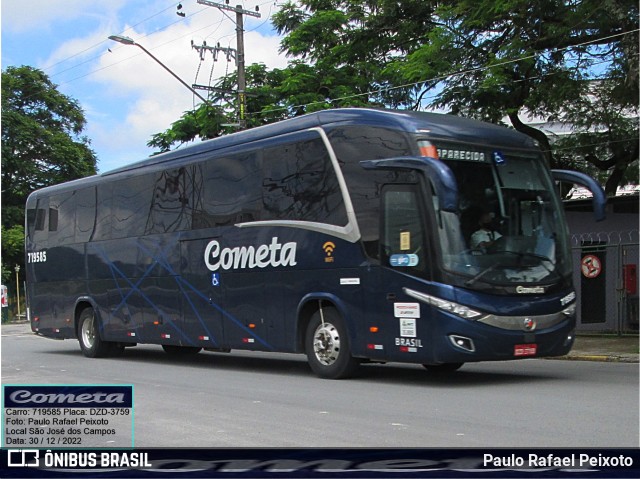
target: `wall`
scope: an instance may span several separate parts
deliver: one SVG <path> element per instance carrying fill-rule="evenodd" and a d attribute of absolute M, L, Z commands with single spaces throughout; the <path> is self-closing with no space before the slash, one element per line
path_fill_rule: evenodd
<path fill-rule="evenodd" d="M 578 332 L 638 332 L 638 291 L 627 291 L 624 279 L 624 269 L 636 265 L 635 278 L 637 286 L 638 282 L 639 245 L 639 219 L 638 212 L 639 196 L 622 196 L 608 199 L 607 220 L 595 223 L 591 210 L 591 200 L 570 201 L 565 203 L 566 214 L 569 225 L 574 266 L 574 282 L 576 289 L 578 306 L 577 313 L 578 317 L 577 328 Z"/>

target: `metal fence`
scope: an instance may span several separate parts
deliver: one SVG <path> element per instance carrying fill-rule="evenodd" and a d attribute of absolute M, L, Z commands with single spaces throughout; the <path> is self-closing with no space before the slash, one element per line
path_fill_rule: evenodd
<path fill-rule="evenodd" d="M 638 288 L 639 230 L 628 231 L 600 232 L 573 234 L 571 239 L 574 268 L 574 283 L 576 287 L 577 303 L 577 332 L 618 333 L 638 333 Z"/>

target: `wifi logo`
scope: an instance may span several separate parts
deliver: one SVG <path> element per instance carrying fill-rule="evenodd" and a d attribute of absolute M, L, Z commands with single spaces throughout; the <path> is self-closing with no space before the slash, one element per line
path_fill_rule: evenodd
<path fill-rule="evenodd" d="M 329 263 L 334 262 L 334 260 L 333 253 L 336 247 L 335 243 L 331 242 L 332 241 L 328 241 L 324 243 L 322 247 L 326 255 L 325 260 L 325 262 Z"/>

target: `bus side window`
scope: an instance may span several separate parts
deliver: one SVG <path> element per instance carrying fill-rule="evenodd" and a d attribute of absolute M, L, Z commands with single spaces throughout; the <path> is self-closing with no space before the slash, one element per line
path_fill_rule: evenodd
<path fill-rule="evenodd" d="M 195 199 L 193 190 L 194 186 L 193 166 L 185 166 L 175 169 L 167 170 L 157 173 L 155 182 L 151 209 L 145 230 L 145 234 L 158 233 L 164 233 L 191 229 L 192 210 Z"/>
<path fill-rule="evenodd" d="M 27 236 L 29 240 L 34 241 L 35 236 L 36 232 L 41 232 L 44 230 L 46 217 L 46 210 L 42 208 L 37 208 L 37 206 L 32 208 L 27 208 L 26 214 L 26 218 Z"/>
<path fill-rule="evenodd" d="M 46 209 L 44 208 L 39 208 L 35 210 L 35 231 L 43 231 L 45 230 L 46 218 Z"/>
<path fill-rule="evenodd" d="M 48 235 L 47 218 L 49 199 L 40 197 L 36 202 L 35 207 L 27 209 L 27 235 L 30 241 L 33 242 L 34 247 L 39 248 L 46 247 Z"/>
<path fill-rule="evenodd" d="M 76 210 L 76 222 L 75 241 L 79 243 L 90 241 L 94 231 L 96 220 L 96 191 L 95 187 L 91 187 L 77 191 Z"/>
<path fill-rule="evenodd" d="M 49 203 L 49 222 L 48 226 L 49 236 L 48 238 L 50 246 L 69 244 L 75 242 L 75 215 L 76 205 L 75 190 L 69 192 L 57 195 L 51 197 Z"/>
<path fill-rule="evenodd" d="M 249 151 L 229 156 L 210 159 L 195 166 L 194 203 L 192 214 L 192 229 L 210 228 L 260 220 L 261 198 L 261 175 L 260 153 L 256 151 Z"/>
<path fill-rule="evenodd" d="M 341 192 L 337 178 L 325 146 L 321 139 L 317 138 L 273 147 L 265 150 L 263 163 L 264 175 L 263 183 L 264 219 L 306 221 L 330 224 L 340 226 L 346 225 L 348 221 Z"/>
<path fill-rule="evenodd" d="M 98 185 L 96 189 L 96 213 L 95 228 L 92 239 L 97 241 L 102 240 L 106 240 L 111 238 L 112 210 L 112 194 L 113 182 L 105 182 Z"/>
<path fill-rule="evenodd" d="M 113 184 L 113 196 L 111 210 L 111 230 L 112 238 L 121 238 L 138 236 L 143 235 L 150 215 L 154 189 L 154 174 L 145 174 L 117 180 Z"/>

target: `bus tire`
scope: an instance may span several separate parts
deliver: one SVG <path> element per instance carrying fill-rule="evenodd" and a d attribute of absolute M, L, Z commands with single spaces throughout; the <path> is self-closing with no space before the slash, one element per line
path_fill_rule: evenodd
<path fill-rule="evenodd" d="M 441 374 L 454 372 L 461 368 L 465 364 L 461 362 L 459 363 L 454 363 L 432 364 L 422 364 L 429 372 L 433 373 L 437 373 Z"/>
<path fill-rule="evenodd" d="M 81 351 L 86 357 L 93 358 L 104 357 L 108 355 L 112 352 L 113 344 L 102 340 L 99 333 L 99 325 L 95 314 L 93 308 L 85 308 L 80 314 L 78 324 L 77 334 Z"/>
<path fill-rule="evenodd" d="M 177 356 L 194 355 L 200 352 L 203 348 L 199 347 L 179 346 L 175 345 L 162 345 L 163 349 L 167 354 Z"/>
<path fill-rule="evenodd" d="M 305 348 L 309 364 L 314 373 L 322 378 L 331 379 L 339 379 L 351 376 L 358 368 L 360 361 L 351 356 L 347 330 L 340 314 L 333 308 L 324 308 L 321 313 L 320 309 L 312 315 L 305 334 Z M 322 320 L 324 316 L 324 324 Z"/>

